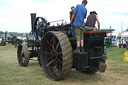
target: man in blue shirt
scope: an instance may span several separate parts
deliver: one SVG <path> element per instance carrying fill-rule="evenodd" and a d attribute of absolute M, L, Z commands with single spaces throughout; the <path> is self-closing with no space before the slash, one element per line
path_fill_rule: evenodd
<path fill-rule="evenodd" d="M 77 5 L 73 12 L 73 14 L 70 22 L 71 24 L 75 16 L 74 27 L 75 25 L 75 31 L 74 29 L 75 33 L 77 42 L 77 47 L 75 51 L 73 52 L 79 53 L 80 51 L 80 45 L 82 49 L 81 50 L 83 53 L 84 51 L 84 46 L 83 48 L 84 42 L 84 25 L 85 27 L 84 19 L 86 18 L 87 14 L 87 10 L 85 6 L 87 5 L 87 0 L 83 0 L 81 5 Z"/>

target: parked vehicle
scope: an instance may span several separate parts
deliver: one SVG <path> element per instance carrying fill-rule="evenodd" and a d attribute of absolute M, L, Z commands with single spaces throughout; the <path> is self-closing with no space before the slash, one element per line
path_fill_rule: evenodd
<path fill-rule="evenodd" d="M 123 41 L 123 48 L 127 47 L 126 46 L 126 41 L 128 41 L 128 32 L 124 32 L 121 37 L 121 38 Z"/>
<path fill-rule="evenodd" d="M 124 32 L 121 37 L 121 39 L 126 40 L 128 40 L 128 32 Z"/>
<path fill-rule="evenodd" d="M 3 37 L 0 41 L 0 46 L 5 46 L 6 44 L 6 43 L 4 38 Z"/>

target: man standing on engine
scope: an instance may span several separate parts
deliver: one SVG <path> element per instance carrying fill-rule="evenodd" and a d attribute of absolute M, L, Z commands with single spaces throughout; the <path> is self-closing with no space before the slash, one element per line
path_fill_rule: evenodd
<path fill-rule="evenodd" d="M 70 23 L 72 23 L 74 18 L 75 18 L 74 24 L 75 28 L 74 32 L 75 30 L 75 32 L 77 43 L 77 47 L 75 51 L 73 52 L 79 53 L 80 51 L 80 47 L 81 49 L 81 51 L 84 52 L 84 46 L 83 48 L 84 44 L 84 28 L 85 24 L 84 23 L 84 19 L 86 18 L 87 14 L 87 10 L 85 6 L 87 5 L 87 0 L 83 0 L 82 3 L 82 4 L 76 6 L 76 8 L 74 9 L 72 17 Z"/>

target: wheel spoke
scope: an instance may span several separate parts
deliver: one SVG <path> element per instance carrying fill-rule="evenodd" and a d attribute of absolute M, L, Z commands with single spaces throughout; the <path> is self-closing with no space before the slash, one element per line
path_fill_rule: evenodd
<path fill-rule="evenodd" d="M 53 37 L 53 49 L 56 49 L 54 48 L 56 44 L 56 42 L 55 37 Z"/>
<path fill-rule="evenodd" d="M 47 55 L 51 55 L 51 52 L 46 52 L 45 50 L 44 54 Z"/>
<path fill-rule="evenodd" d="M 21 52 L 24 53 L 23 47 Z"/>
<path fill-rule="evenodd" d="M 62 62 L 58 57 L 57 61 L 58 59 L 59 63 L 63 64 L 62 63 Z"/>
<path fill-rule="evenodd" d="M 24 53 L 20 53 L 20 57 L 24 57 Z"/>
<path fill-rule="evenodd" d="M 52 48 L 52 44 L 47 40 L 46 41 Z"/>
<path fill-rule="evenodd" d="M 57 67 L 57 63 L 54 67 L 53 65 L 53 70 L 52 75 L 55 75 L 55 71 Z"/>
<path fill-rule="evenodd" d="M 55 44 L 56 46 L 56 41 L 54 36 L 53 40 L 54 38 L 53 42 L 54 40 Z"/>
<path fill-rule="evenodd" d="M 45 66 L 47 67 L 54 62 L 52 61 L 51 61 Z"/>
<path fill-rule="evenodd" d="M 56 67 L 58 71 L 59 73 L 60 71 L 60 67 L 59 69 L 58 64 Z"/>
<path fill-rule="evenodd" d="M 22 59 L 23 64 L 25 59 L 23 56 Z"/>
<path fill-rule="evenodd" d="M 53 42 L 52 49 L 54 49 L 55 44 L 54 40 L 55 42 L 54 38 L 55 37 L 52 38 Z"/>
<path fill-rule="evenodd" d="M 52 74 L 53 76 L 55 73 L 55 67 L 57 66 L 53 66 L 52 71 L 53 69 Z"/>
<path fill-rule="evenodd" d="M 51 50 L 50 51 L 52 50 L 50 46 L 47 47 Z"/>
<path fill-rule="evenodd" d="M 57 50 L 59 46 L 59 41 L 58 43 L 55 50 Z"/>

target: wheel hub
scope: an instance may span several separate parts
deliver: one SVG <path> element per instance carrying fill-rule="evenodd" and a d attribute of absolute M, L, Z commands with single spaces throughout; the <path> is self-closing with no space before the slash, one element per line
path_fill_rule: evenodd
<path fill-rule="evenodd" d="M 52 57 L 52 60 L 55 61 L 56 61 L 58 54 L 54 49 L 51 53 Z"/>

